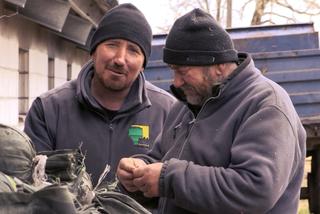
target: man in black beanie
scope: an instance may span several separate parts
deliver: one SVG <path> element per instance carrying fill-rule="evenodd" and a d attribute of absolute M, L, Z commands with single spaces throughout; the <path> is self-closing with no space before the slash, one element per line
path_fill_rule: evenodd
<path fill-rule="evenodd" d="M 87 172 L 91 174 L 94 184 L 96 184 L 100 175 L 108 164 L 111 168 L 104 182 L 114 182 L 116 168 L 120 158 L 139 153 L 145 153 L 150 149 L 156 137 L 161 131 L 169 110 L 175 100 L 172 95 L 146 81 L 143 72 L 151 52 L 152 31 L 143 14 L 132 4 L 121 4 L 107 12 L 100 22 L 91 39 L 90 48 L 91 59 L 81 70 L 77 79 L 69 82 L 60 87 L 47 92 L 36 99 L 28 113 L 25 124 L 25 131 L 31 138 L 37 151 L 78 148 L 80 146 L 85 155 L 85 163 Z"/>
<path fill-rule="evenodd" d="M 181 101 L 174 105 L 165 124 L 162 135 L 158 137 L 152 150 L 148 155 L 135 155 L 135 158 L 124 158 L 120 160 L 117 175 L 124 188 L 135 195 L 142 194 L 148 198 L 160 198 L 157 213 L 169 214 L 190 213 L 250 213 L 254 214 L 271 213 L 279 214 L 288 213 L 297 213 L 301 185 L 304 169 L 306 134 L 289 96 L 280 86 L 263 76 L 247 53 L 237 53 L 227 32 L 208 14 L 199 9 L 195 9 L 176 20 L 167 37 L 163 53 L 163 59 L 174 72 L 173 84 L 171 88 L 174 95 Z"/>

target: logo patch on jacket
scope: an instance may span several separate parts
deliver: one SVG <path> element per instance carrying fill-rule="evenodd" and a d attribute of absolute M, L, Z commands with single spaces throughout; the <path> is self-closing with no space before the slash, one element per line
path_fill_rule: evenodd
<path fill-rule="evenodd" d="M 132 140 L 134 145 L 139 146 L 145 147 L 149 147 L 149 142 L 148 144 L 149 136 L 149 126 L 145 125 L 131 125 L 131 126 L 128 131 L 128 134 L 129 136 Z"/>

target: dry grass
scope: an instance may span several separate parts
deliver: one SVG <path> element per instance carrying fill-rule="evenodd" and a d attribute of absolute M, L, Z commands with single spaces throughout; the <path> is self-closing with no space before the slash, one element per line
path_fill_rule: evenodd
<path fill-rule="evenodd" d="M 300 200 L 299 207 L 299 209 L 298 214 L 310 214 L 309 210 L 308 201 L 306 200 Z"/>
<path fill-rule="evenodd" d="M 309 210 L 308 201 L 306 200 L 300 200 L 299 207 L 299 209 L 298 214 L 310 214 Z M 311 168 L 311 157 L 309 157 L 306 159 L 305 166 L 304 179 L 302 185 L 304 187 L 308 186 L 307 185 L 307 173 L 310 172 Z"/>

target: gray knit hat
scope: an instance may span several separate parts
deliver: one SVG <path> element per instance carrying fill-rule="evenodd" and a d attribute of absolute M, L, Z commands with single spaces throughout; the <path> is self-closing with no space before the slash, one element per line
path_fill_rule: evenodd
<path fill-rule="evenodd" d="M 97 28 L 92 37 L 90 45 L 90 54 L 92 54 L 100 43 L 108 39 L 125 39 L 135 43 L 141 48 L 145 57 L 144 64 L 144 68 L 146 65 L 151 52 L 152 31 L 150 26 L 142 12 L 133 5 L 129 3 L 125 4 L 121 4 L 109 10 L 101 20 Z"/>
<path fill-rule="evenodd" d="M 184 65 L 206 65 L 219 64 L 229 62 L 234 62 L 238 61 L 237 51 L 235 49 L 232 41 L 229 35 L 211 15 L 199 9 L 195 9 L 176 20 L 171 29 L 166 39 L 166 43 L 163 52 L 163 61 L 169 64 Z"/>

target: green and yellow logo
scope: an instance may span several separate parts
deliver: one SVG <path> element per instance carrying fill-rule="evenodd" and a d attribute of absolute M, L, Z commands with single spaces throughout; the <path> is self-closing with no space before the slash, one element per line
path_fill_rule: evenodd
<path fill-rule="evenodd" d="M 149 139 L 149 126 L 145 125 L 131 125 L 131 126 L 128 131 L 128 133 L 129 137 L 133 140 L 133 144 L 136 145 L 142 145 L 150 147 L 149 146 L 149 145 L 144 143 L 140 143 L 140 141 L 144 141 Z"/>

